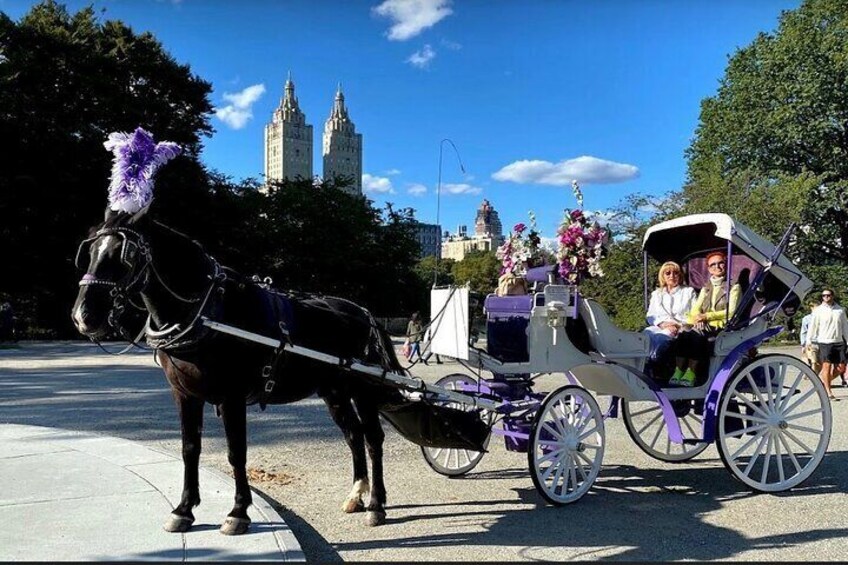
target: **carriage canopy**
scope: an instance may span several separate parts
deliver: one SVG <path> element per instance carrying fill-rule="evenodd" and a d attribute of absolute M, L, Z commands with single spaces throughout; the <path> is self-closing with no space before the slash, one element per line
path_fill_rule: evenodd
<path fill-rule="evenodd" d="M 724 247 L 728 242 L 732 243 L 734 251 L 742 253 L 764 268 L 768 267 L 776 247 L 749 228 L 726 214 L 711 213 L 684 216 L 657 224 L 648 229 L 643 240 L 643 250 L 651 257 L 661 262 L 669 260 L 680 261 L 695 252 Z M 770 269 L 772 275 L 801 299 L 809 292 L 813 284 L 785 255 L 781 254 Z"/>

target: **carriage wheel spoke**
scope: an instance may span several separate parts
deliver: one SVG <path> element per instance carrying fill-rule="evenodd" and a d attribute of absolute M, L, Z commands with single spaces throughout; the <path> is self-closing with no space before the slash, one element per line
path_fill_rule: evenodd
<path fill-rule="evenodd" d="M 768 364 L 764 366 L 764 378 L 766 385 L 766 400 L 768 408 L 772 411 L 774 410 L 774 397 L 773 388 L 772 377 L 769 373 L 769 368 L 772 366 Z"/>
<path fill-rule="evenodd" d="M 560 457 L 562 453 L 565 448 L 561 446 L 561 448 L 555 450 L 536 459 L 538 465 L 552 460 Z"/>
<path fill-rule="evenodd" d="M 690 433 L 692 437 L 692 438 L 696 438 L 700 435 L 694 430 L 687 417 L 681 420 L 684 424 Z M 694 420 L 700 424 L 701 423 L 699 419 L 697 417 L 693 417 Z"/>
<path fill-rule="evenodd" d="M 579 452 L 575 452 L 575 455 L 580 458 L 583 459 L 590 468 L 591 469 L 594 465 L 594 460 L 588 457 L 585 453 L 581 452 L 577 451 Z"/>
<path fill-rule="evenodd" d="M 730 433 L 726 433 L 725 437 L 731 438 L 735 438 L 747 434 L 759 431 L 767 428 L 767 424 L 760 424 L 758 425 L 744 428 Z"/>
<path fill-rule="evenodd" d="M 814 450 L 811 449 L 793 434 L 787 430 L 783 430 L 783 432 L 786 436 L 794 441 L 798 445 L 807 452 L 808 455 L 814 455 Z"/>
<path fill-rule="evenodd" d="M 774 445 L 776 456 L 776 463 L 778 470 L 779 480 L 781 483 L 785 482 L 785 475 L 783 462 L 783 458 L 781 453 L 780 440 L 780 434 L 778 433 L 774 438 Z"/>
<path fill-rule="evenodd" d="M 756 384 L 750 372 L 746 376 L 746 378 L 751 387 L 751 393 L 756 396 L 761 405 L 766 406 L 768 402 L 762 397 L 762 392 Z"/>
<path fill-rule="evenodd" d="M 787 413 L 786 407 L 791 399 L 798 390 L 798 386 L 805 375 L 803 372 L 799 372 L 795 379 L 793 383 L 788 389 L 787 393 L 781 401 L 779 405 L 779 410 L 784 413 Z"/>
<path fill-rule="evenodd" d="M 772 435 L 767 433 L 766 439 L 765 457 L 761 475 L 761 483 L 767 483 L 768 472 L 771 459 L 772 455 L 771 451 L 772 439 Z"/>
<path fill-rule="evenodd" d="M 646 424 L 640 429 L 637 432 L 638 435 L 642 435 L 642 433 L 646 430 L 653 424 L 663 417 L 662 413 L 660 412 Z"/>
<path fill-rule="evenodd" d="M 757 459 L 758 459 L 763 448 L 768 439 L 765 433 L 757 436 L 760 441 L 759 442 L 754 453 L 750 458 L 743 472 L 745 476 L 749 476 Z"/>
<path fill-rule="evenodd" d="M 786 453 L 790 458 L 796 470 L 796 473 L 801 473 L 802 468 L 797 459 L 794 453 L 791 449 L 783 434 L 778 435 L 779 440 L 783 445 Z"/>
<path fill-rule="evenodd" d="M 789 429 L 812 433 L 820 436 L 824 434 L 823 430 L 802 426 L 795 424 L 788 424 L 787 427 Z"/>
<path fill-rule="evenodd" d="M 656 411 L 661 411 L 660 407 L 656 405 L 652 405 L 648 407 L 648 408 L 634 412 L 631 412 L 631 417 L 635 418 L 637 416 L 651 412 Z"/>
<path fill-rule="evenodd" d="M 731 455 L 730 459 L 734 461 L 739 458 L 741 453 L 745 451 L 748 447 L 760 438 L 761 438 L 764 432 L 758 432 L 741 446 L 736 452 Z"/>
<path fill-rule="evenodd" d="M 734 392 L 734 397 L 739 399 L 754 411 L 758 414 L 763 417 L 767 416 L 766 412 L 762 410 L 761 406 L 758 406 L 737 392 Z"/>
<path fill-rule="evenodd" d="M 805 400 L 811 395 L 816 393 L 816 388 L 811 388 L 799 398 L 790 406 L 783 410 L 783 413 L 788 414 L 790 413 Z"/>
<path fill-rule="evenodd" d="M 561 442 L 564 438 L 564 435 L 558 431 L 554 430 L 547 421 L 542 424 L 542 428 L 549 432 Z"/>
<path fill-rule="evenodd" d="M 578 483 L 576 473 L 576 468 L 577 463 L 571 455 L 569 455 L 569 466 L 568 470 L 570 479 L 575 491 L 576 491 L 578 487 Z"/>
<path fill-rule="evenodd" d="M 788 421 L 793 420 L 807 416 L 821 414 L 824 412 L 823 408 L 817 408 L 809 411 L 784 417 L 784 420 Z"/>
<path fill-rule="evenodd" d="M 596 424 L 592 429 L 585 432 L 578 436 L 578 441 L 582 442 L 583 440 L 592 436 L 593 434 L 597 433 L 598 427 Z"/>

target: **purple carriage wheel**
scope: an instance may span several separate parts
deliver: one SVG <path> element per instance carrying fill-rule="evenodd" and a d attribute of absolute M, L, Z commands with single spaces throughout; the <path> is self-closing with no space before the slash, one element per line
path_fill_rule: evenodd
<path fill-rule="evenodd" d="M 648 455 L 658 460 L 670 463 L 681 463 L 689 461 L 709 447 L 709 443 L 690 443 L 678 444 L 671 441 L 661 407 L 656 401 L 630 401 L 622 399 L 622 413 L 624 423 L 629 435 L 640 449 Z M 684 439 L 700 439 L 703 426 L 703 414 L 696 412 L 694 400 L 679 400 L 672 403 L 676 413 Z"/>
<path fill-rule="evenodd" d="M 762 492 L 781 492 L 799 485 L 813 473 L 825 456 L 832 432 L 832 417 L 831 406 L 820 378 L 810 367 L 795 357 L 780 354 L 762 355 L 738 370 L 728 381 L 722 393 L 718 415 L 716 440 L 720 456 L 729 472 L 736 478 L 754 490 Z"/>
<path fill-rule="evenodd" d="M 485 451 L 481 452 L 464 449 L 420 447 L 425 460 L 432 469 L 441 475 L 450 476 L 459 476 L 465 474 L 475 467 L 485 455 Z M 463 392 L 472 392 L 477 390 L 477 381 L 472 377 L 459 373 L 455 373 L 438 380 L 435 385 L 449 390 Z M 456 403 L 445 402 L 444 406 L 462 410 L 471 411 L 476 410 L 471 407 L 465 407 Z M 488 446 L 490 435 L 485 439 L 484 448 Z M 482 414 L 483 418 L 487 418 L 486 414 Z M 487 423 L 491 424 L 491 417 Z"/>
<path fill-rule="evenodd" d="M 538 411 L 530 439 L 531 443 L 528 453 L 528 463 L 532 480 L 540 494 L 551 504 L 562 505 L 575 502 L 588 492 L 598 475 L 602 464 L 605 445 L 604 415 L 591 393 L 579 386 L 567 385 L 550 393 L 542 403 Z"/>

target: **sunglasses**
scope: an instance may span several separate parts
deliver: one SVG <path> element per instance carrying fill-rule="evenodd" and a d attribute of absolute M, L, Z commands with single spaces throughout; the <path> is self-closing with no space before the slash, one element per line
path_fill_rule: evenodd
<path fill-rule="evenodd" d="M 665 277 L 666 276 L 679 276 L 680 274 L 679 272 L 675 271 L 667 271 L 663 273 Z"/>
<path fill-rule="evenodd" d="M 832 297 L 833 295 L 829 293 L 824 293 L 821 295 L 823 298 L 828 297 Z"/>
<path fill-rule="evenodd" d="M 719 267 L 717 266 L 722 266 L 726 265 L 726 262 L 724 261 L 720 261 L 716 262 L 710 263 L 708 265 L 709 268 Z"/>

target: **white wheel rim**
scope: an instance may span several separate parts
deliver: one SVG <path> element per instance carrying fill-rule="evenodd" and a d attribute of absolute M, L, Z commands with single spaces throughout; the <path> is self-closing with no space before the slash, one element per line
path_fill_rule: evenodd
<path fill-rule="evenodd" d="M 565 387 L 544 403 L 538 424 L 534 428 L 531 448 L 533 452 L 533 471 L 540 487 L 550 499 L 563 504 L 578 501 L 591 487 L 600 471 L 605 445 L 605 435 L 603 417 L 597 403 L 589 393 L 577 387 Z"/>
<path fill-rule="evenodd" d="M 481 452 L 463 449 L 449 448 L 435 448 L 425 447 L 424 449 L 432 462 L 446 470 L 451 471 L 456 471 L 474 465 L 485 454 Z M 452 391 L 458 390 L 457 381 L 451 381 L 444 384 L 435 383 L 439 386 Z M 445 403 L 444 406 L 468 411 L 474 409 L 457 403 L 452 402 L 450 403 Z M 462 377 L 470 384 L 476 384 L 476 381 L 468 377 Z"/>
<path fill-rule="evenodd" d="M 807 365 L 796 359 L 784 356 L 767 356 L 751 363 L 732 379 L 723 395 L 719 416 L 718 437 L 729 470 L 744 483 L 757 490 L 768 492 L 783 491 L 798 485 L 810 476 L 824 457 L 831 436 L 832 417 L 830 404 L 820 378 Z M 766 371 L 772 378 L 761 378 Z M 739 408 L 733 409 L 734 400 Z"/>
<path fill-rule="evenodd" d="M 680 462 L 690 460 L 705 450 L 710 444 L 679 444 L 671 441 L 660 405 L 652 401 L 629 401 L 623 400 L 623 407 L 626 423 L 633 433 L 634 439 L 641 449 L 653 457 L 663 461 L 672 462 Z M 702 439 L 703 417 L 697 414 L 690 408 L 689 412 L 683 417 L 678 417 L 682 434 L 684 439 Z"/>

